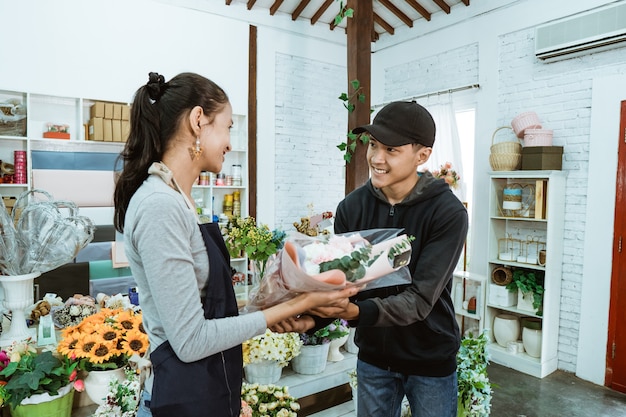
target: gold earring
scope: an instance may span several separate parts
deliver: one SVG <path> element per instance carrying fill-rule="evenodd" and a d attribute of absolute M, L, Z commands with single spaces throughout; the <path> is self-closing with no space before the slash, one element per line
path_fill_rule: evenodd
<path fill-rule="evenodd" d="M 193 161 L 201 156 L 203 149 L 200 145 L 200 140 L 197 136 L 195 144 L 195 148 L 190 147 L 189 150 L 190 155 L 192 160 Z"/>

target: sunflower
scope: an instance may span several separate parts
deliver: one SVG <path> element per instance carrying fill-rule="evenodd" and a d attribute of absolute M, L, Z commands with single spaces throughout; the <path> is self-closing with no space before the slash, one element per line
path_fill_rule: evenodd
<path fill-rule="evenodd" d="M 76 357 L 81 358 L 88 358 L 91 350 L 93 349 L 95 345 L 99 343 L 100 341 L 97 335 L 93 334 L 84 334 L 79 340 L 76 345 L 75 351 Z"/>
<path fill-rule="evenodd" d="M 118 324 L 124 331 L 128 331 L 134 329 L 136 329 L 140 321 L 135 318 L 138 317 L 129 310 L 124 310 L 117 316 L 116 320 Z"/>
<path fill-rule="evenodd" d="M 134 329 L 135 330 L 129 330 L 125 335 L 124 339 L 121 344 L 122 346 L 122 352 L 130 356 L 134 354 L 138 354 L 142 356 L 147 350 L 149 344 L 147 335 L 143 333 L 138 330 Z"/>
<path fill-rule="evenodd" d="M 104 341 L 113 343 L 117 343 L 117 340 L 123 336 L 121 331 L 117 328 L 108 324 L 104 324 L 100 323 L 102 324 L 97 324 L 94 328 L 96 334 Z"/>
<path fill-rule="evenodd" d="M 57 351 L 66 356 L 70 358 L 78 356 L 77 351 L 78 347 L 82 334 L 75 330 L 73 330 L 64 334 L 62 340 L 58 343 L 57 347 Z"/>
<path fill-rule="evenodd" d="M 96 343 L 89 352 L 87 357 L 89 361 L 95 364 L 101 364 L 110 360 L 111 358 L 120 354 L 113 343 L 102 341 Z"/>

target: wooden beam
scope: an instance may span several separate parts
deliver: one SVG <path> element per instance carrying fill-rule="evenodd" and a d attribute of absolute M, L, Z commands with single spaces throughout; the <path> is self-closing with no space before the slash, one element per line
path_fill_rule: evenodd
<path fill-rule="evenodd" d="M 273 16 L 280 7 L 282 4 L 284 0 L 275 0 L 271 7 L 270 8 L 270 15 L 272 15 Z"/>
<path fill-rule="evenodd" d="M 249 53 L 248 92 L 248 113 L 247 117 L 248 125 L 248 215 L 256 218 L 257 204 L 257 126 L 258 123 L 257 118 L 257 27 L 250 24 L 249 31 Z"/>
<path fill-rule="evenodd" d="M 390 11 L 395 15 L 409 27 L 413 27 L 413 22 L 410 18 L 410 17 L 405 14 L 392 3 L 388 0 L 378 0 L 380 4 L 387 8 Z"/>
<path fill-rule="evenodd" d="M 248 0 L 247 5 L 247 9 L 250 10 L 251 10 L 256 2 L 256 0 Z"/>
<path fill-rule="evenodd" d="M 433 0 L 446 14 L 450 14 L 450 6 L 447 4 L 446 4 L 444 0 Z"/>
<path fill-rule="evenodd" d="M 463 3 L 467 6 L 471 5 L 470 4 L 470 0 L 462 0 Z"/>
<path fill-rule="evenodd" d="M 405 0 L 408 4 L 416 10 L 422 17 L 428 21 L 432 20 L 431 19 L 431 13 L 415 0 Z"/>
<path fill-rule="evenodd" d="M 353 0 L 347 0 L 347 6 L 353 9 L 354 13 L 353 17 L 347 19 L 347 50 L 348 94 L 353 92 L 350 82 L 355 79 L 360 81 L 361 91 L 365 98 L 364 102 L 355 101 L 355 111 L 348 113 L 348 130 L 350 131 L 358 126 L 370 123 L 371 93 L 371 37 L 373 30 L 373 1 Z M 369 169 L 366 158 L 367 147 L 359 141 L 350 163 L 346 163 L 345 193 L 347 194 L 364 184 L 369 179 Z"/>
<path fill-rule="evenodd" d="M 311 19 L 311 25 L 314 25 L 319 19 L 326 11 L 334 1 L 335 0 L 326 0 L 322 6 L 318 9 Z"/>
<path fill-rule="evenodd" d="M 385 31 L 392 35 L 394 34 L 394 30 L 393 26 L 392 26 L 376 13 L 374 11 L 374 22 L 381 26 Z"/>
<path fill-rule="evenodd" d="M 232 1 L 233 0 L 225 0 L 225 4 L 227 5 L 231 5 Z"/>
<path fill-rule="evenodd" d="M 296 8 L 292 14 L 292 20 L 294 21 L 299 17 L 302 12 L 307 6 L 310 2 L 310 0 L 302 0 Z"/>

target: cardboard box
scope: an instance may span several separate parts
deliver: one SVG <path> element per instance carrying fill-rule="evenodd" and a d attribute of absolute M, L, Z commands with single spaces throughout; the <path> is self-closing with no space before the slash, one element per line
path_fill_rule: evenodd
<path fill-rule="evenodd" d="M 128 105 L 122 105 L 122 109 L 121 120 L 130 120 L 130 106 Z"/>
<path fill-rule="evenodd" d="M 108 142 L 113 141 L 113 133 L 112 120 L 110 119 L 103 119 L 103 140 Z"/>
<path fill-rule="evenodd" d="M 107 119 L 113 119 L 114 108 L 114 104 L 109 102 L 105 102 L 104 105 L 104 118 Z"/>
<path fill-rule="evenodd" d="M 115 142 L 120 142 L 122 141 L 122 137 L 121 120 L 113 120 L 111 121 L 112 125 L 112 141 Z"/>
<path fill-rule="evenodd" d="M 88 140 L 95 141 L 104 141 L 104 132 L 103 128 L 104 120 L 103 118 L 92 118 L 89 120 L 88 135 Z"/>
<path fill-rule="evenodd" d="M 130 122 L 127 120 L 121 120 L 121 132 L 122 136 L 121 141 L 123 142 L 127 142 L 130 131 Z"/>
<path fill-rule="evenodd" d="M 113 106 L 113 115 L 112 119 L 115 120 L 121 120 L 122 114 L 122 104 L 114 103 Z"/>
<path fill-rule="evenodd" d="M 534 146 L 532 147 L 522 147 L 522 170 L 562 170 L 562 164 L 563 146 Z"/>
<path fill-rule="evenodd" d="M 95 102 L 90 108 L 90 118 L 104 118 L 105 108 L 104 102 Z"/>

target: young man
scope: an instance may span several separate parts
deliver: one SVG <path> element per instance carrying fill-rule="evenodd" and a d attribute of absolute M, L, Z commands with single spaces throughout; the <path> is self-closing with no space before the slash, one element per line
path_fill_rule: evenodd
<path fill-rule="evenodd" d="M 371 124 L 355 128 L 353 133 L 367 133 L 370 137 L 367 154 L 371 177 L 368 182 L 348 195 L 337 207 L 334 232 L 339 233 L 377 228 L 403 228 L 407 235 L 415 237 L 409 268 L 413 278 L 412 284 L 361 291 L 343 311 L 319 310 L 320 315 L 345 318 L 356 328 L 356 343 L 359 347 L 357 368 L 359 416 L 400 416 L 401 403 L 405 394 L 409 401 L 413 417 L 456 417 L 457 399 L 456 354 L 461 341 L 450 294 L 452 275 L 463 247 L 468 227 L 467 211 L 443 180 L 434 178 L 429 172 L 418 173 L 417 169 L 429 159 L 435 139 L 435 123 L 428 111 L 415 102 L 393 102 L 381 109 Z"/>

